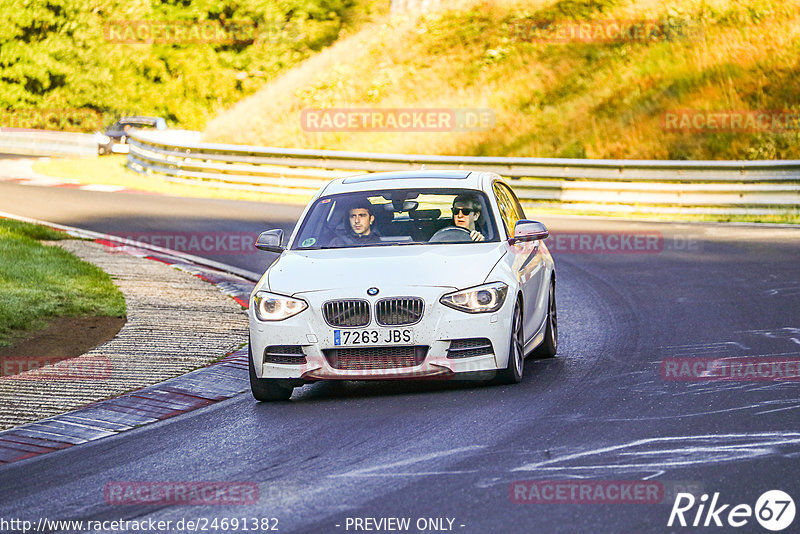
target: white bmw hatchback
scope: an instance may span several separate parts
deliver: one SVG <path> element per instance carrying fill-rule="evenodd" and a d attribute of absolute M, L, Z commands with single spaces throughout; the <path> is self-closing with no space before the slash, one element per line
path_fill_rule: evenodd
<path fill-rule="evenodd" d="M 427 378 L 478 378 L 513 383 L 521 381 L 525 356 L 553 357 L 558 347 L 554 264 L 545 242 L 549 232 L 542 223 L 527 220 L 516 196 L 496 173 L 457 171 L 415 171 L 360 175 L 331 181 L 316 194 L 304 211 L 286 244 L 281 229 L 261 233 L 255 246 L 281 254 L 260 279 L 250 298 L 250 380 L 253 396 L 260 401 L 289 399 L 295 386 L 323 379 L 357 380 Z"/>

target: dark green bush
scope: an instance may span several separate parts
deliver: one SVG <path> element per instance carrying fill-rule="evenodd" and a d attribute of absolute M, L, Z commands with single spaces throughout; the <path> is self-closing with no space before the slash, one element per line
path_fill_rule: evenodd
<path fill-rule="evenodd" d="M 336 40 L 348 21 L 362 16 L 373 7 L 368 0 L 151 0 L 5 0 L 0 6 L 0 126 L 60 129 L 92 131 L 124 114 L 163 115 L 171 126 L 201 129 L 212 114 L 254 92 L 263 83 Z M 118 43 L 119 29 L 133 27 L 138 21 L 166 21 L 173 25 L 200 23 L 242 28 L 251 32 L 245 38 L 214 42 Z"/>

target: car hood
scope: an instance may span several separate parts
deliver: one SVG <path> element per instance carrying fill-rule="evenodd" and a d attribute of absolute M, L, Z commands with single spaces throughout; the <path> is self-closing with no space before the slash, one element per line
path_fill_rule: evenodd
<path fill-rule="evenodd" d="M 374 247 L 304 251 L 286 251 L 268 270 L 268 286 L 271 291 L 288 295 L 335 289 L 351 289 L 362 291 L 369 287 L 412 286 L 433 286 L 460 289 L 483 283 L 493 268 L 506 252 L 502 243 L 475 243 L 442 245 Z"/>

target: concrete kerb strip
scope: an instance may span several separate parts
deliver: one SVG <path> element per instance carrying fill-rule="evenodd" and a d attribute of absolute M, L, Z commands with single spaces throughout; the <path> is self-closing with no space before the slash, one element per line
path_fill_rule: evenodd
<path fill-rule="evenodd" d="M 91 358 L 106 358 L 114 371 L 107 380 L 63 380 L 37 377 L 33 380 L 7 377 L 0 380 L 0 394 L 4 404 L 17 403 L 13 410 L 4 411 L 5 424 L 20 424 L 0 433 L 0 465 L 17 461 L 111 435 L 212 404 L 232 397 L 248 389 L 247 346 L 234 350 L 220 348 L 240 345 L 246 334 L 246 318 L 243 313 L 231 322 L 231 301 L 219 294 L 219 290 L 245 308 L 258 274 L 193 256 L 112 236 L 0 212 L 0 216 L 51 227 L 94 242 L 55 242 L 91 261 L 102 257 L 111 270 L 137 261 L 134 275 L 116 278 L 118 284 L 132 283 L 149 289 L 135 306 L 146 312 L 139 314 L 129 302 L 128 322 L 115 338 L 70 362 Z M 199 305 L 196 318 L 187 322 L 183 298 L 163 299 L 163 291 L 176 295 L 192 289 Z M 162 352 L 158 369 L 136 368 L 134 364 L 158 351 Z M 74 390 L 66 408 L 59 409 L 53 395 L 66 389 Z M 74 410 L 33 422 L 35 410 Z M 154 325 L 140 321 L 149 308 L 158 319 Z M 185 331 L 188 338 L 184 343 L 167 333 Z M 171 271 L 180 279 L 155 281 L 150 276 L 168 277 Z M 164 381 L 166 377 L 185 372 L 200 365 L 207 366 Z M 189 331 L 190 324 L 198 324 L 199 332 Z M 162 339 L 153 346 L 153 332 Z M 207 364 L 221 355 L 226 356 L 215 364 Z M 191 274 L 189 278 L 166 266 Z M 142 263 L 143 259 L 155 261 Z"/>

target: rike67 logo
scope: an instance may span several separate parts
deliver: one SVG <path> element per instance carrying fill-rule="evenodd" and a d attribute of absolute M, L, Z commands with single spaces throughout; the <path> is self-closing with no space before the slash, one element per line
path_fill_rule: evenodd
<path fill-rule="evenodd" d="M 712 526 L 721 527 L 725 525 L 736 528 L 747 525 L 754 514 L 759 524 L 764 528 L 771 531 L 782 531 L 791 525 L 795 517 L 795 504 L 791 496 L 780 490 L 770 490 L 760 496 L 753 507 L 747 504 L 739 504 L 734 506 L 720 503 L 720 494 L 715 492 L 709 504 L 709 495 L 703 494 L 698 500 L 691 493 L 677 493 L 669 518 L 667 526 L 678 526 L 707 527 Z"/>

